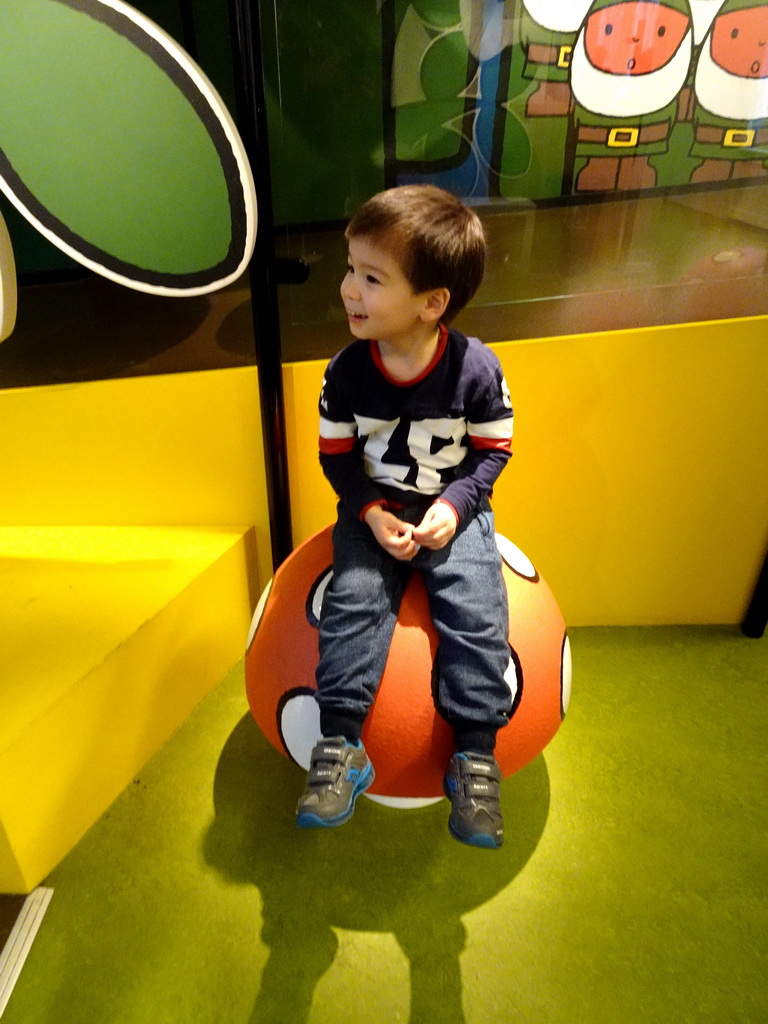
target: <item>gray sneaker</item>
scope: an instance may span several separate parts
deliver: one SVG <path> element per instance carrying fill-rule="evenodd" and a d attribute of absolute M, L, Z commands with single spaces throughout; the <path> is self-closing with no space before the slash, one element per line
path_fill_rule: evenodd
<path fill-rule="evenodd" d="M 454 838 L 467 844 L 485 848 L 499 848 L 503 842 L 503 822 L 499 803 L 501 774 L 495 758 L 491 755 L 461 752 L 451 758 L 443 783 L 444 792 L 451 802 L 452 808 L 449 820 L 449 831 Z"/>
<path fill-rule="evenodd" d="M 297 826 L 303 828 L 331 827 L 343 824 L 352 816 L 357 797 L 371 785 L 374 779 L 374 770 L 362 744 L 353 745 L 343 737 L 324 738 L 313 748 L 305 790 L 297 806 Z"/>

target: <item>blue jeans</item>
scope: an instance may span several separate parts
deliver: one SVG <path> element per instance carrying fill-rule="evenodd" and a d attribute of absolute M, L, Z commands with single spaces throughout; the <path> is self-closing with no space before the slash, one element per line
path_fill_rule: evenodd
<path fill-rule="evenodd" d="M 404 588 L 412 570 L 422 573 L 439 642 L 437 655 L 438 683 L 435 697 L 437 710 L 458 732 L 479 728 L 495 738 L 496 730 L 508 722 L 513 698 L 504 677 L 510 661 L 507 596 L 496 545 L 493 512 L 485 501 L 471 520 L 461 524 L 447 546 L 437 551 L 422 548 L 411 562 L 399 562 L 378 544 L 370 528 L 340 505 L 333 535 L 334 556 L 332 580 L 324 597 L 320 627 L 320 659 L 316 674 L 323 732 L 344 731 L 338 727 L 326 730 L 325 722 L 349 719 L 362 725 L 376 695 L 385 666 Z M 420 501 L 395 512 L 404 521 L 419 523 L 429 502 Z"/>

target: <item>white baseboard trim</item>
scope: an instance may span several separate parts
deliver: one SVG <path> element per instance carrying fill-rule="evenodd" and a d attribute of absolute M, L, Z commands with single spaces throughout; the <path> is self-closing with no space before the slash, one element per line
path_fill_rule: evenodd
<path fill-rule="evenodd" d="M 28 895 L 0 955 L 0 1017 L 2 1017 L 53 894 L 53 888 L 38 887 Z"/>

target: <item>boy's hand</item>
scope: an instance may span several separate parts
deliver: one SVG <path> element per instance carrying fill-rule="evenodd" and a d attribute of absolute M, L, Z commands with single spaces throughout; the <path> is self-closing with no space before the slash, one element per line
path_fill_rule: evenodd
<path fill-rule="evenodd" d="M 412 529 L 413 539 L 417 544 L 433 550 L 438 550 L 444 547 L 452 538 L 455 533 L 458 523 L 456 515 L 452 508 L 444 502 L 436 502 L 430 506 L 420 524 Z"/>
<path fill-rule="evenodd" d="M 402 521 L 381 506 L 377 505 L 368 509 L 364 517 L 379 544 L 396 559 L 407 561 L 412 559 L 418 553 L 419 545 L 413 539 L 414 528 L 408 523 Z"/>

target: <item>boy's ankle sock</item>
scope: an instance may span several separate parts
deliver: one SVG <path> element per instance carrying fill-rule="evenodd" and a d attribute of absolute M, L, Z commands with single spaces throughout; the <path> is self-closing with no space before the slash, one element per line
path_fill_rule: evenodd
<path fill-rule="evenodd" d="M 492 726 L 487 726 L 476 723 L 462 723 L 453 725 L 456 753 L 470 752 L 493 755 L 495 750 L 497 729 Z"/>
<path fill-rule="evenodd" d="M 338 736 L 342 736 L 353 745 L 357 745 L 360 741 L 364 721 L 359 720 L 351 716 L 330 712 L 321 711 L 320 718 L 321 735 L 326 738 Z"/>

